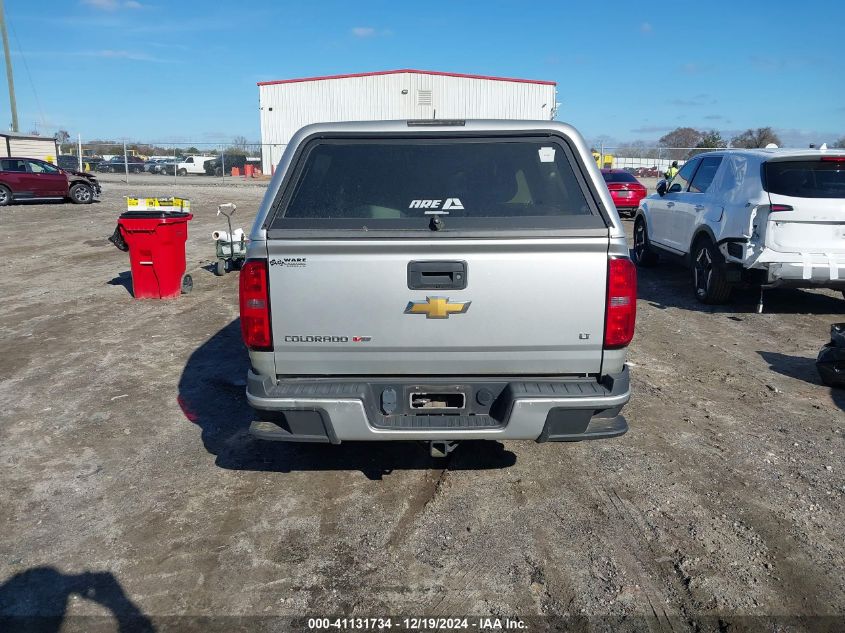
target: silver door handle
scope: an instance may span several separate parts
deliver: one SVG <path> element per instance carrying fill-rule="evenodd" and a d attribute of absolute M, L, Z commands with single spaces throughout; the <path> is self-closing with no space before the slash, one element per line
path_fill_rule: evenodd
<path fill-rule="evenodd" d="M 675 206 L 675 203 L 673 202 L 668 202 L 667 205 L 668 208 L 671 208 Z"/>
<path fill-rule="evenodd" d="M 705 209 L 704 205 L 695 205 L 694 207 L 695 211 L 701 211 Z"/>

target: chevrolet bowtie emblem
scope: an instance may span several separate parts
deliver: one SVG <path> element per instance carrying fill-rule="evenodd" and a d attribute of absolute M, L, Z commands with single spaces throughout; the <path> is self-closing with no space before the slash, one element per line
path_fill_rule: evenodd
<path fill-rule="evenodd" d="M 426 297 L 426 301 L 412 301 L 408 303 L 404 313 L 407 314 L 424 314 L 427 319 L 446 319 L 452 314 L 461 314 L 467 312 L 471 302 L 450 302 L 447 297 Z"/>

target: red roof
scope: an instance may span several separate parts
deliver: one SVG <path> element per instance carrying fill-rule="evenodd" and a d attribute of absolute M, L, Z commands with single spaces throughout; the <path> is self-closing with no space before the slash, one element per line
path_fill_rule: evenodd
<path fill-rule="evenodd" d="M 258 82 L 259 86 L 322 80 L 338 79 L 362 77 L 407 73 L 444 76 L 463 78 L 538 84 L 547 85 L 556 85 L 555 81 L 535 80 L 520 78 L 501 77 L 436 71 L 427 71 L 415 69 L 399 69 L 393 70 L 369 72 L 300 78 L 281 80 Z"/>

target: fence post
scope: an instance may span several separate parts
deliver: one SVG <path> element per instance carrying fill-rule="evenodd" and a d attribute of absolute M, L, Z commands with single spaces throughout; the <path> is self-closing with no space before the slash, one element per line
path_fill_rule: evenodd
<path fill-rule="evenodd" d="M 222 184 L 226 185 L 225 184 L 225 152 L 221 147 L 221 156 L 222 178 Z"/>
<path fill-rule="evenodd" d="M 82 150 L 81 138 L 81 134 L 78 134 L 78 158 L 79 172 L 83 171 Z"/>
<path fill-rule="evenodd" d="M 126 143 L 124 140 L 123 145 L 124 164 L 125 170 L 125 181 L 128 185 L 129 181 L 129 175 L 128 160 Z"/>

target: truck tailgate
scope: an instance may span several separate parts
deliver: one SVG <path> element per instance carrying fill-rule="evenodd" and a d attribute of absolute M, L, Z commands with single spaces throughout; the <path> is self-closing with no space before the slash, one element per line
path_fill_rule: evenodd
<path fill-rule="evenodd" d="M 279 375 L 381 375 L 579 374 L 598 373 L 601 367 L 608 257 L 608 237 L 567 237 L 520 239 L 370 239 L 334 240 L 274 239 L 268 241 L 269 277 L 276 370 Z M 409 262 L 456 262 L 465 262 L 466 287 L 462 289 L 409 289 Z"/>

